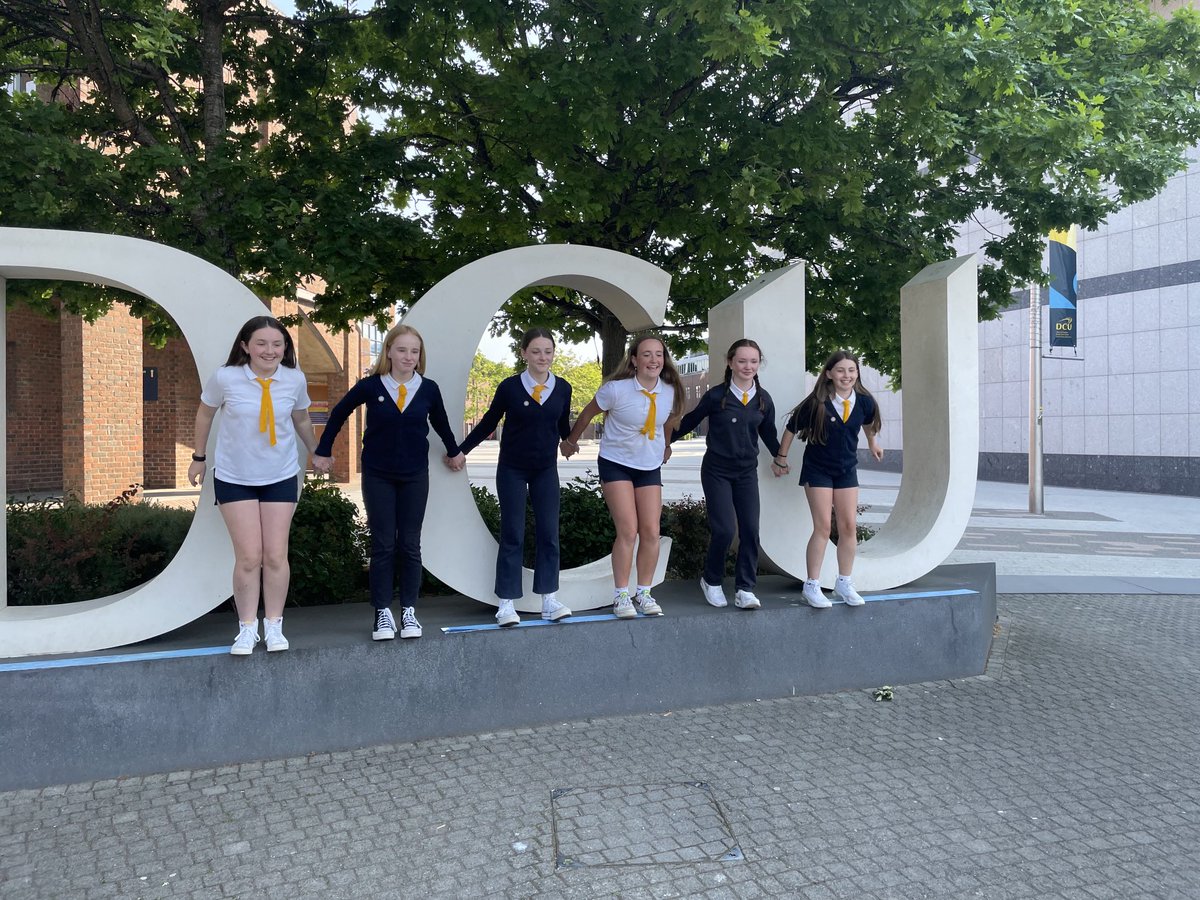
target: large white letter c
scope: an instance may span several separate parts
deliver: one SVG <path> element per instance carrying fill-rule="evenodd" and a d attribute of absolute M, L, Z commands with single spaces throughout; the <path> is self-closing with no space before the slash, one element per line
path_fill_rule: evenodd
<path fill-rule="evenodd" d="M 619 252 L 577 245 L 548 245 L 517 248 L 486 257 L 457 270 L 421 297 L 404 318 L 404 322 L 420 331 L 427 344 L 430 376 L 441 385 L 451 423 L 463 422 L 468 378 L 478 340 L 504 302 L 520 290 L 537 285 L 554 285 L 581 291 L 609 308 L 631 332 L 663 323 L 671 276 L 656 266 Z M 459 592 L 484 602 L 493 600 L 494 563 L 498 547 L 479 514 L 466 479 L 431 459 L 429 510 L 422 532 L 422 563 L 435 576 Z M 611 558 L 561 572 L 560 597 L 572 609 L 593 609 L 612 603 Z M 532 594 L 532 572 L 526 568 L 523 576 L 524 600 L 516 605 L 520 611 L 540 612 L 540 600 Z M 663 581 L 671 541 L 664 537 L 654 584 Z M 431 455 L 441 457 L 442 449 L 431 447 Z"/>

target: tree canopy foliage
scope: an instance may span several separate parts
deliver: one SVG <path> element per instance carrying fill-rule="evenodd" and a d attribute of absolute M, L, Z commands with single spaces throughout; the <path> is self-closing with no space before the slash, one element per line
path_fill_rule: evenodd
<path fill-rule="evenodd" d="M 668 329 L 693 340 L 704 330 L 706 310 L 784 258 L 807 260 L 810 359 L 835 346 L 853 345 L 885 372 L 898 370 L 898 288 L 924 265 L 951 255 L 955 225 L 988 206 L 1002 213 L 1010 226 L 988 243 L 981 283 L 984 316 L 1007 304 L 1013 284 L 1039 277 L 1045 232 L 1074 222 L 1092 228 L 1118 207 L 1152 196 L 1183 163 L 1182 152 L 1200 136 L 1200 30 L 1192 10 L 1165 21 L 1137 2 L 1118 0 L 796 0 L 769 2 L 714 0 L 538 0 L 411 3 L 389 0 L 381 21 L 394 49 L 377 102 L 396 110 L 387 127 L 429 164 L 415 179 L 414 204 L 449 265 L 527 241 L 584 243 L 624 251 L 659 264 L 673 275 Z M 516 327 L 557 307 L 562 328 L 598 331 L 604 339 L 606 371 L 620 353 L 623 333 L 597 303 L 561 292 L 544 292 L 509 308 Z"/>
<path fill-rule="evenodd" d="M 898 291 L 925 264 L 951 256 L 956 224 L 990 206 L 1008 223 L 987 245 L 981 281 L 985 317 L 1007 304 L 1013 284 L 1039 277 L 1045 232 L 1074 223 L 1091 228 L 1120 206 L 1152 196 L 1183 163 L 1183 151 L 1200 139 L 1200 19 L 1189 9 L 1166 21 L 1130 0 L 463 0 L 382 0 L 359 13 L 331 0 L 301 0 L 296 17 L 281 16 L 257 0 L 108 0 L 0 0 L 0 73 L 32 73 L 51 103 L 0 93 L 0 223 L 128 233 L 161 240 L 217 263 L 264 294 L 286 294 L 305 278 L 323 279 L 317 318 L 340 323 L 412 301 L 444 274 L 487 253 L 531 243 L 572 241 L 627 252 L 665 268 L 673 277 L 667 329 L 684 347 L 699 342 L 710 307 L 784 259 L 808 261 L 809 359 L 835 346 L 852 345 L 883 371 L 898 372 Z M 625 332 L 598 303 L 563 290 L 537 290 L 512 299 L 506 310 L 509 328 L 548 323 L 569 341 L 600 334 L 607 370 L 623 350 Z M 356 118 L 356 109 L 379 110 L 382 125 Z"/>
<path fill-rule="evenodd" d="M 0 0 L 0 75 L 26 74 L 38 85 L 35 93 L 0 91 L 0 184 L 6 186 L 0 224 L 114 233 L 157 240 L 204 258 L 243 280 L 263 297 L 293 295 L 300 282 L 316 278 L 323 297 L 317 317 L 337 323 L 382 312 L 395 293 L 410 294 L 410 283 L 398 287 L 393 279 L 412 277 L 406 258 L 423 240 L 417 223 L 385 208 L 382 202 L 404 171 L 405 146 L 357 118 L 352 99 L 359 66 L 352 23 L 345 15 L 285 17 L 258 0 L 111 0 L 102 4 L 81 0 Z M 105 307 L 112 295 L 62 284 L 56 294 L 85 316 Z M 134 298 L 122 297 L 142 313 L 151 311 Z"/>

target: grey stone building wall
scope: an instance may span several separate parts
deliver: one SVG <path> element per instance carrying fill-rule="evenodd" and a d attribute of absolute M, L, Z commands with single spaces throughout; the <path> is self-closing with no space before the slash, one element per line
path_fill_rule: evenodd
<path fill-rule="evenodd" d="M 1048 312 L 1042 308 L 1044 472 L 1048 484 L 1200 496 L 1200 149 L 1191 151 L 1189 169 L 1171 179 L 1161 195 L 1118 212 L 1094 232 L 1080 232 L 1078 246 L 1078 351 L 1048 348 Z M 1027 478 L 1029 365 L 1028 293 L 1022 293 L 998 319 L 980 324 L 980 478 L 1023 482 Z M 903 431 L 898 398 L 877 373 L 866 371 L 863 382 L 880 396 L 886 426 L 880 440 L 890 453 L 886 468 L 898 468 Z M 1004 230 L 999 218 L 985 213 L 963 226 L 956 248 L 960 254 L 977 252 L 987 238 Z"/>

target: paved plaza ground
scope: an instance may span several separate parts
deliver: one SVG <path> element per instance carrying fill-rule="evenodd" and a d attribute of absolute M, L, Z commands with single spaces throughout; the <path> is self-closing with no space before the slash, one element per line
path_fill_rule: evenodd
<path fill-rule="evenodd" d="M 1006 595 L 1001 598 L 999 635 L 985 676 L 897 688 L 890 703 L 856 692 L 569 723 L 511 732 L 0 794 L 0 893 L 5 899 L 123 897 L 343 897 L 1080 898 L 1192 898 L 1200 896 L 1200 655 L 1200 598 L 1179 596 Z"/>
<path fill-rule="evenodd" d="M 1200 898 L 1200 574 L 1200 499 L 1046 489 L 1046 516 L 1028 516 L 1022 485 L 980 485 L 969 530 L 950 562 L 997 561 L 1000 591 L 997 635 L 986 675 L 961 680 L 895 687 L 893 700 L 876 702 L 866 690 L 558 724 L 537 728 L 0 794 L 0 899 L 129 897 L 434 898 L 752 897 L 843 898 Z M 885 518 L 899 478 L 873 472 L 864 476 L 867 517 Z M 687 494 L 700 455 L 684 446 L 676 472 L 667 489 Z M 460 703 L 462 698 L 430 696 L 429 703 Z"/>

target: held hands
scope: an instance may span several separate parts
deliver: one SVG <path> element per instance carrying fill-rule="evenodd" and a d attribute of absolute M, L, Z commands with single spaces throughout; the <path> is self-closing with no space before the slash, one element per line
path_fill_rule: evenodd
<path fill-rule="evenodd" d="M 667 443 L 664 450 L 663 463 L 665 464 L 671 458 L 672 454 L 672 449 L 670 443 Z"/>
<path fill-rule="evenodd" d="M 328 476 L 331 474 L 335 459 L 331 456 L 321 456 L 313 455 L 312 460 L 313 470 L 320 474 Z"/>
<path fill-rule="evenodd" d="M 564 458 L 569 459 L 580 450 L 577 443 L 565 437 L 560 444 L 560 453 Z"/>
<path fill-rule="evenodd" d="M 772 474 L 777 478 L 790 472 L 790 468 L 785 457 L 776 457 L 772 460 L 771 467 Z M 783 460 L 781 464 L 780 460 Z"/>
<path fill-rule="evenodd" d="M 465 467 L 466 455 L 460 452 L 456 456 L 452 457 L 445 455 L 443 457 L 444 464 L 452 471 L 460 471 Z"/>

